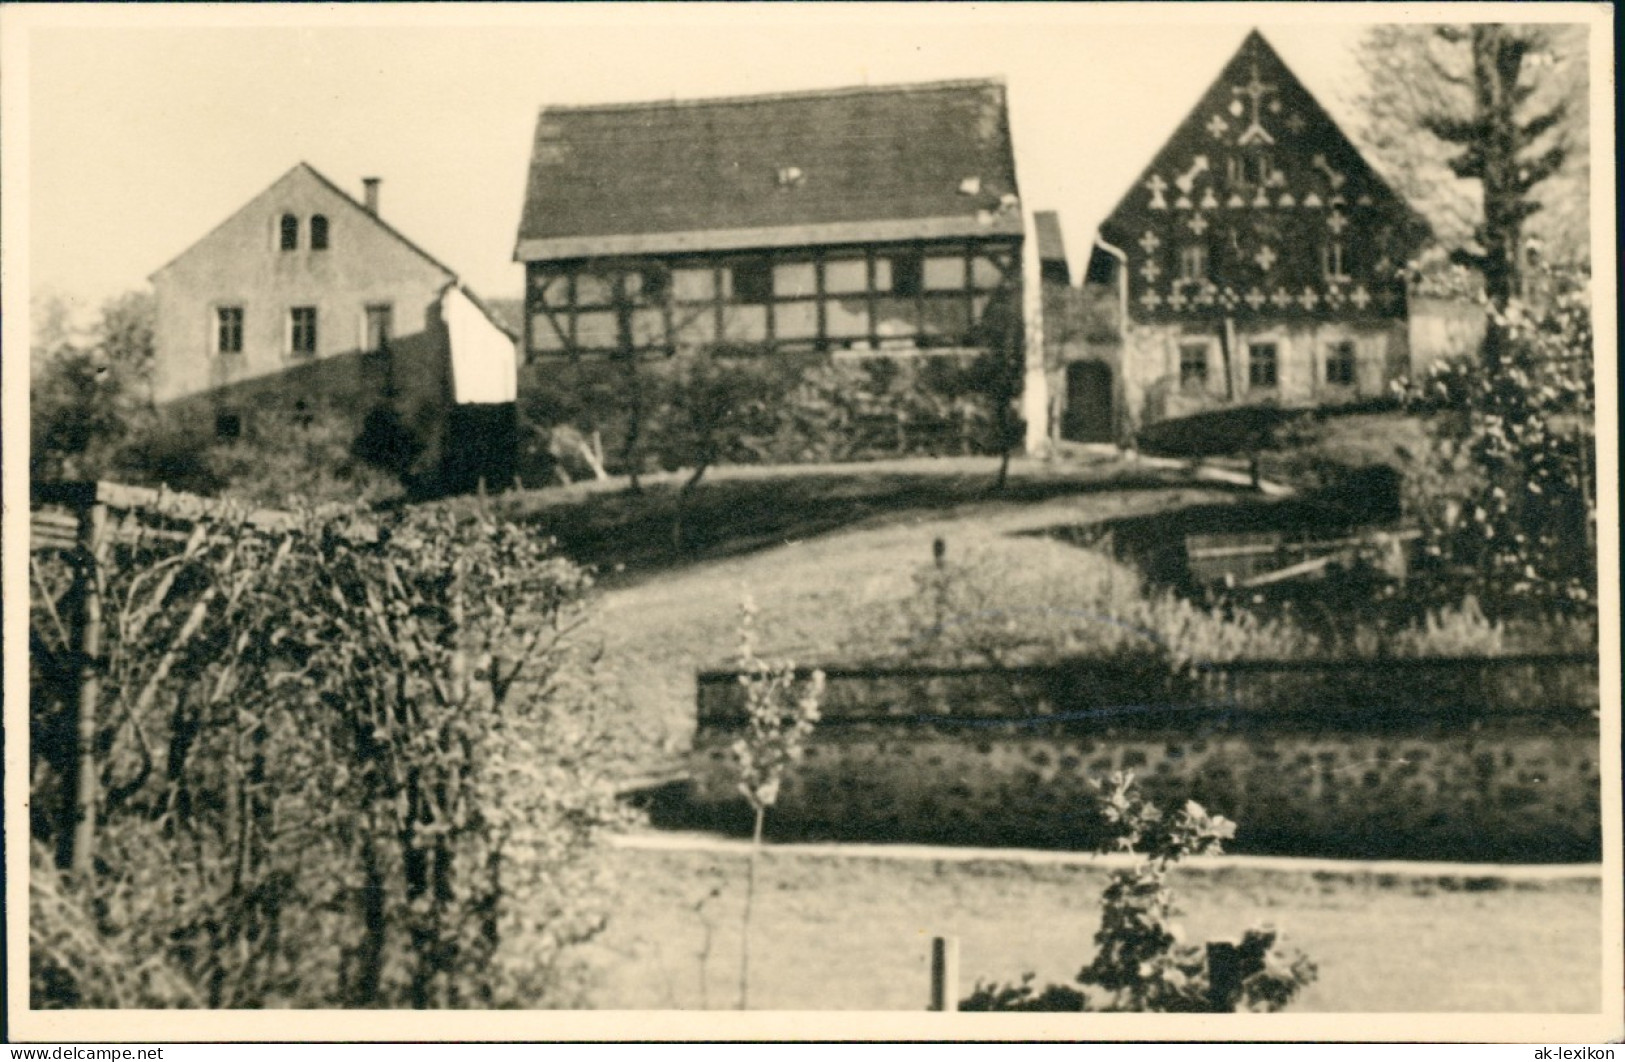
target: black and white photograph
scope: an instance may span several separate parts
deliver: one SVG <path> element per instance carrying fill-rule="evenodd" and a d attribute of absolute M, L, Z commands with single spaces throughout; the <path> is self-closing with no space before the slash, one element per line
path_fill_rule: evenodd
<path fill-rule="evenodd" d="M 1287 1040 L 1602 1043 L 1623 1037 L 1614 12 L 1602 4 L 755 4 L 9 4 L 2 6 L 7 1037 L 21 1042 L 731 1040 Z"/>

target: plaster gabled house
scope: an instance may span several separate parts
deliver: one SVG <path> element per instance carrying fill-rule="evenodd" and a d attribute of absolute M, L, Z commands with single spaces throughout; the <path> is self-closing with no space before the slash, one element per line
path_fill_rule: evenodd
<path fill-rule="evenodd" d="M 1121 300 L 1122 344 L 1090 354 L 1116 372 L 1113 416 L 1132 429 L 1208 410 L 1251 405 L 1311 408 L 1383 397 L 1391 381 L 1410 370 L 1407 294 L 1403 268 L 1425 235 L 1425 225 L 1380 177 L 1258 32 L 1253 31 L 1101 226 L 1091 278 L 1107 281 Z"/>
<path fill-rule="evenodd" d="M 1002 80 L 973 80 L 710 99 L 546 108 L 539 115 L 515 258 L 526 266 L 524 361 L 542 388 L 559 360 L 620 355 L 663 356 L 726 345 L 767 357 L 862 358 L 943 357 L 976 353 L 979 322 L 996 299 L 1019 300 L 1037 285 L 1024 285 L 1026 240 Z M 1042 416 L 1030 419 L 1041 441 Z"/>
<path fill-rule="evenodd" d="M 156 293 L 154 399 L 198 411 L 197 421 L 221 437 L 235 437 L 266 413 L 337 416 L 351 422 L 358 438 L 387 424 L 405 427 L 415 440 L 417 479 L 436 489 L 464 489 L 482 476 L 494 484 L 512 480 L 516 375 L 514 339 L 451 270 L 379 217 L 379 181 L 368 178 L 362 200 L 355 199 L 306 163 L 298 164 L 150 278 Z"/>

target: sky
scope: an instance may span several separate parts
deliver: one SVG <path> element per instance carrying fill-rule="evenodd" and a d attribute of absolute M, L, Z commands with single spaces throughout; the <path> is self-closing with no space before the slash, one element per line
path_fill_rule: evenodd
<path fill-rule="evenodd" d="M 949 5 L 463 5 L 168 8 L 143 4 L 84 9 L 29 24 L 26 73 L 11 80 L 26 85 L 26 151 L 29 287 L 89 306 L 133 288 L 301 160 L 358 196 L 362 176 L 382 176 L 381 212 L 393 224 L 491 298 L 517 295 L 523 280 L 512 254 L 536 114 L 545 105 L 699 97 L 999 75 L 1007 80 L 1019 181 L 1027 210 L 1058 209 L 1075 269 L 1081 269 L 1094 229 L 1255 24 L 1317 95 L 1337 113 L 1359 84 L 1351 50 L 1363 27 L 1342 9 L 1336 22 L 1310 7 L 967 4 Z"/>

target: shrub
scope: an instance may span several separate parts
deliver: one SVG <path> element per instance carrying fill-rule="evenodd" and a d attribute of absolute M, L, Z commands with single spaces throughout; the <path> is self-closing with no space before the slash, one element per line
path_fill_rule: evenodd
<path fill-rule="evenodd" d="M 584 619 L 589 578 L 525 532 L 480 515 L 431 508 L 374 517 L 346 508 L 304 515 L 292 528 L 262 530 L 228 519 L 198 525 L 183 546 L 128 547 L 107 569 L 107 674 L 97 705 L 95 850 L 72 852 L 69 815 L 37 817 L 30 902 L 34 1006 L 546 1006 L 580 1001 L 569 949 L 603 924 L 592 848 L 599 829 L 619 815 L 595 765 L 605 759 L 604 700 L 577 632 Z M 41 636 L 34 648 L 34 719 L 40 735 L 73 731 L 59 684 L 64 644 Z M 59 748 L 35 748 L 34 806 L 63 807 L 73 765 Z"/>
<path fill-rule="evenodd" d="M 1493 612 L 1557 610 L 1583 614 L 1596 608 L 1596 465 L 1595 461 L 1593 343 L 1588 276 L 1549 272 L 1538 277 L 1528 298 L 1511 300 L 1504 309 L 1491 308 L 1491 325 L 1484 358 L 1452 361 L 1410 389 L 1409 399 L 1453 412 L 1439 419 L 1432 462 L 1455 478 L 1455 489 L 1439 493 L 1423 511 L 1435 595 L 1450 601 L 1472 592 Z"/>
<path fill-rule="evenodd" d="M 1047 541 L 995 541 L 957 551 L 945 543 L 942 557 L 915 570 L 913 591 L 899 603 L 879 607 L 858 618 L 847 652 L 864 657 L 901 658 L 925 663 L 1013 665 L 1064 656 L 1097 656 L 1179 666 L 1244 658 L 1290 658 L 1313 654 L 1317 643 L 1287 619 L 1264 619 L 1240 610 L 1227 611 L 1198 605 L 1166 591 L 1152 591 L 1138 573 L 1101 553 Z"/>
<path fill-rule="evenodd" d="M 1015 984 L 977 982 L 975 991 L 958 1006 L 965 1011 L 1035 1011 L 1228 1012 L 1240 1009 L 1270 1011 L 1282 1009 L 1318 976 L 1316 968 L 1303 954 L 1282 948 L 1276 931 L 1268 927 L 1248 929 L 1239 942 L 1203 946 L 1183 944 L 1175 897 L 1168 880 L 1171 869 L 1186 857 L 1221 852 L 1223 841 L 1234 835 L 1235 824 L 1192 803 L 1170 816 L 1145 801 L 1130 774 L 1117 773 L 1095 785 L 1113 838 L 1101 848 L 1143 856 L 1132 868 L 1114 871 L 1102 896 L 1102 916 L 1093 959 L 1075 976 L 1082 990 L 1060 984 L 1037 989 L 1031 972 Z"/>
<path fill-rule="evenodd" d="M 636 476 L 655 468 L 695 468 L 712 448 L 717 462 L 738 464 L 846 461 L 886 457 L 999 452 L 994 410 L 985 390 L 992 378 L 986 360 L 945 354 L 915 359 L 834 357 L 824 354 L 765 354 L 751 349 L 723 348 L 664 357 L 559 359 L 547 362 L 545 378 L 533 367 L 520 387 L 523 420 L 538 464 L 554 429 L 566 424 L 584 436 L 600 438 L 608 471 Z M 715 431 L 717 409 L 727 410 L 725 439 Z"/>

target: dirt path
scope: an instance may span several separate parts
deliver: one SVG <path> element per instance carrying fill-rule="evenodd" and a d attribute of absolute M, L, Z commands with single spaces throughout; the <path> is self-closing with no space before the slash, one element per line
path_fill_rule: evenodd
<path fill-rule="evenodd" d="M 1182 865 L 1186 870 L 1210 872 L 1237 869 L 1318 875 L 1357 876 L 1385 876 L 1456 880 L 1520 882 L 1601 880 L 1601 864 L 1492 864 L 1386 860 L 1382 861 L 1239 855 L 1195 857 Z M 958 847 L 902 844 L 782 843 L 768 846 L 776 857 L 834 858 L 957 863 L 987 862 L 1042 866 L 1081 866 L 1113 868 L 1131 865 L 1134 856 L 1034 849 Z M 610 837 L 611 846 L 619 849 L 670 852 L 701 852 L 745 858 L 750 849 L 750 841 L 705 833 L 647 831 Z"/>

